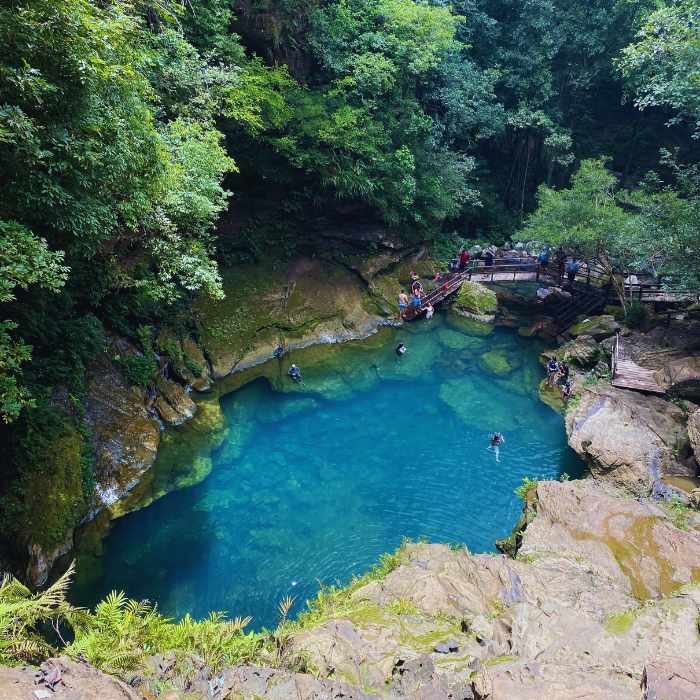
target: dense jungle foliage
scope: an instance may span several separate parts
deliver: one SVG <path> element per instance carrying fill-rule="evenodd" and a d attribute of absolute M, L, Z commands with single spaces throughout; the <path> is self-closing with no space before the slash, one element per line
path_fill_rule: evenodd
<path fill-rule="evenodd" d="M 478 238 L 498 242 L 520 236 L 607 256 L 611 266 L 630 265 L 663 273 L 676 284 L 698 286 L 700 87 L 699 1 L 623 0 L 154 0 L 6 0 L 0 6 L 0 412 L 2 529 L 20 521 L 30 498 L 59 498 L 62 522 L 33 523 L 47 546 L 56 544 L 87 509 L 92 486 L 89 443 L 81 419 L 85 369 L 112 334 L 126 335 L 148 352 L 153 322 L 191 329 L 190 301 L 194 295 L 222 296 L 220 269 L 237 261 L 289 255 L 319 245 L 318 231 L 347 221 L 385 224 L 409 242 Z M 153 370 L 151 358 L 125 369 L 132 381 Z M 67 482 L 77 485 L 68 499 L 55 491 Z M 38 478 L 46 492 L 29 494 Z"/>

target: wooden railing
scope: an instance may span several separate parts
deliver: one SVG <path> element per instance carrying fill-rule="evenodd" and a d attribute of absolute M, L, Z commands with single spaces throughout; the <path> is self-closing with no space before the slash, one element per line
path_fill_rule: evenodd
<path fill-rule="evenodd" d="M 613 343 L 613 346 L 611 356 L 611 371 L 612 379 L 614 380 L 616 374 L 618 361 L 619 345 L 619 333 L 616 333 Z"/>

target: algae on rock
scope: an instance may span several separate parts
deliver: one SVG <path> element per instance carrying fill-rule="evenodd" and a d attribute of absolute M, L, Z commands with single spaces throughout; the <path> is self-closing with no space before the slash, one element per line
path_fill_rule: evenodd
<path fill-rule="evenodd" d="M 456 298 L 455 304 L 459 312 L 473 317 L 479 320 L 488 321 L 493 319 L 498 307 L 498 303 L 496 293 L 484 285 L 480 283 L 469 280 L 465 280 L 462 284 Z"/>

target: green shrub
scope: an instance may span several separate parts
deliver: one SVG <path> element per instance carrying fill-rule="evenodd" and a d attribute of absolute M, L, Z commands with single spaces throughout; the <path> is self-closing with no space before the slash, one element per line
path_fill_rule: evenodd
<path fill-rule="evenodd" d="M 636 301 L 633 301 L 628 305 L 624 319 L 624 323 L 630 328 L 637 329 L 642 329 L 647 326 L 650 318 L 648 307 L 641 303 Z"/>
<path fill-rule="evenodd" d="M 523 500 L 526 500 L 529 492 L 537 486 L 538 480 L 525 476 L 520 486 L 515 489 L 515 494 Z"/>
<path fill-rule="evenodd" d="M 687 530 L 689 526 L 690 517 L 692 513 L 692 509 L 679 498 L 674 496 L 666 505 L 670 518 L 674 526 L 682 530 Z"/>
<path fill-rule="evenodd" d="M 147 355 L 118 356 L 114 359 L 119 363 L 125 378 L 130 385 L 145 387 L 151 382 L 158 368 L 155 358 L 150 353 Z"/>

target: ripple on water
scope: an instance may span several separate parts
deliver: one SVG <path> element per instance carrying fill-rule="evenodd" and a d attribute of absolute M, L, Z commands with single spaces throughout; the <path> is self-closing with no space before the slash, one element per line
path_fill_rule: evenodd
<path fill-rule="evenodd" d="M 99 571 L 91 570 L 77 580 L 78 601 L 88 605 L 113 588 L 123 588 L 131 597 L 155 599 L 166 614 L 203 616 L 213 609 L 254 615 L 257 626 L 274 624 L 277 602 L 286 595 L 296 595 L 298 603 L 315 596 L 319 583 L 340 584 L 374 564 L 382 552 L 394 549 L 404 536 L 447 542 L 464 542 L 474 551 L 493 551 L 495 539 L 507 534 L 519 516 L 521 504 L 513 492 L 524 476 L 557 477 L 562 471 L 577 476 L 581 465 L 567 446 L 560 417 L 537 399 L 539 344 L 508 331 L 485 329 L 465 320 L 436 317 L 429 323 L 384 334 L 385 344 L 351 345 L 315 351 L 321 361 L 305 368 L 305 385 L 276 392 L 262 379 L 222 399 L 229 428 L 225 442 L 213 453 L 213 471 L 202 484 L 174 493 L 116 522 L 105 543 Z M 508 361 L 511 371 L 494 375 L 479 358 L 493 350 Z M 487 446 L 488 433 L 499 429 L 507 435 L 499 463 Z M 407 343 L 408 354 L 399 360 L 393 351 L 398 342 Z"/>

